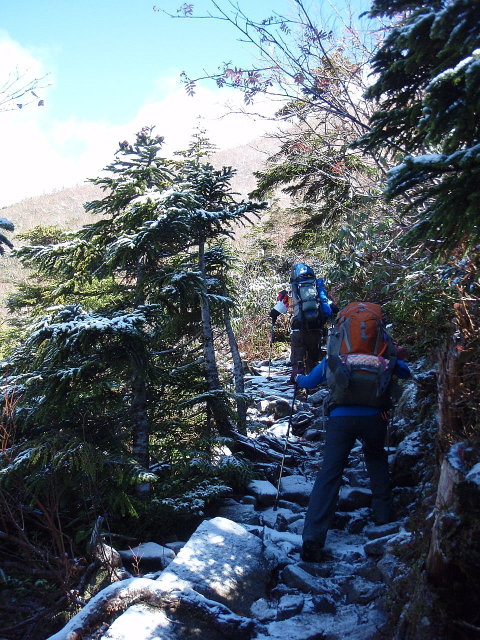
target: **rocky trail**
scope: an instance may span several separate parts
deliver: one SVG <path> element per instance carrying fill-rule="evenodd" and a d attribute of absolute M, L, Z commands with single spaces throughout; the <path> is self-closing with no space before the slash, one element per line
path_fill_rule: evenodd
<path fill-rule="evenodd" d="M 249 410 L 249 432 L 258 453 L 256 468 L 258 479 L 250 483 L 247 494 L 224 499 L 214 517 L 204 520 L 188 541 L 164 546 L 148 543 L 132 550 L 116 552 L 119 580 L 100 592 L 59 632 L 50 637 L 54 640 L 219 640 L 226 638 L 261 640 L 401 640 L 401 629 L 393 633 L 389 626 L 389 610 L 392 605 L 389 588 L 405 569 L 401 559 L 408 550 L 412 534 L 405 529 L 410 505 L 416 496 L 414 471 L 422 453 L 417 433 L 404 439 L 399 447 L 389 446 L 391 468 L 403 483 L 393 491 L 398 521 L 374 527 L 369 508 L 371 493 L 359 442 L 352 452 L 340 494 L 334 525 L 327 538 L 325 562 L 305 563 L 300 559 L 301 537 L 308 498 L 322 459 L 324 424 L 322 405 L 325 390 L 308 395 L 300 390 L 293 405 L 290 435 L 286 438 L 294 391 L 288 380 L 289 372 L 284 361 L 272 362 L 268 380 L 268 363 L 254 363 L 246 379 L 247 391 L 257 400 Z M 285 461 L 278 502 L 274 507 L 280 462 L 285 450 Z M 136 563 L 135 577 L 127 568 Z"/>

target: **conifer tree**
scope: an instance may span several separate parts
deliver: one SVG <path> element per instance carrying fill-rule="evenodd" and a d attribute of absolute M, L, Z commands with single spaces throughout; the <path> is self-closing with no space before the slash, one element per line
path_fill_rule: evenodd
<path fill-rule="evenodd" d="M 0 233 L 0 255 L 3 255 L 5 251 L 4 245 L 11 249 L 13 248 L 13 245 L 9 239 L 4 233 Z M 0 218 L 0 228 L 9 231 L 14 231 L 14 224 L 9 220 L 5 218 Z"/>
<path fill-rule="evenodd" d="M 209 293 L 209 277 L 206 256 L 209 247 L 221 239 L 233 236 L 233 225 L 249 219 L 248 216 L 264 208 L 264 204 L 249 201 L 237 203 L 233 198 L 230 185 L 233 172 L 231 168 L 215 169 L 210 163 L 202 163 L 194 156 L 186 159 L 181 169 L 180 182 L 175 188 L 180 192 L 185 213 L 187 248 L 196 252 L 198 272 L 201 280 L 200 304 L 202 321 L 202 334 L 206 381 L 208 392 L 207 402 L 215 421 L 219 433 L 231 437 L 234 426 L 230 418 L 221 385 L 215 355 L 211 306 Z"/>
<path fill-rule="evenodd" d="M 480 239 L 478 216 L 480 200 L 480 5 L 476 0 L 374 0 L 370 15 L 396 18 L 397 24 L 389 33 L 373 60 L 373 70 L 377 79 L 366 95 L 379 103 L 371 122 L 372 130 L 360 140 L 361 147 L 370 151 L 386 146 L 400 154 L 401 163 L 390 171 L 386 194 L 388 198 L 408 197 L 407 211 L 412 214 L 414 224 L 406 237 L 411 241 L 441 241 L 440 247 L 444 252 L 460 244 L 473 245 Z"/>
<path fill-rule="evenodd" d="M 175 387 L 175 378 L 168 380 L 168 371 L 175 371 L 174 362 L 188 340 L 192 340 L 191 356 L 185 360 L 194 366 L 196 336 L 201 332 L 204 357 L 204 389 L 197 378 L 197 387 L 189 380 L 191 404 L 198 393 L 198 402 L 206 399 L 220 433 L 232 435 L 233 427 L 215 361 L 211 300 L 219 299 L 204 255 L 221 239 L 232 235 L 232 225 L 261 208 L 260 204 L 234 202 L 230 189 L 231 169 L 216 170 L 210 165 L 201 163 L 195 154 L 181 162 L 166 161 L 159 156 L 162 140 L 146 128 L 138 134 L 135 144 L 121 143 L 115 162 L 108 166 L 106 175 L 95 180 L 105 191 L 105 197 L 88 204 L 87 209 L 103 216 L 100 220 L 85 226 L 61 242 L 22 248 L 18 253 L 27 265 L 33 265 L 41 276 L 52 279 L 48 303 L 61 302 L 69 295 L 72 301 L 86 305 L 96 299 L 96 311 L 85 311 L 81 307 L 73 314 L 66 308 L 67 318 L 63 324 L 56 314 L 41 321 L 44 331 L 32 334 L 42 339 L 27 339 L 21 354 L 15 356 L 19 373 L 29 384 L 24 398 L 45 397 L 45 402 L 34 407 L 29 420 L 44 419 L 51 408 L 50 419 L 64 421 L 82 398 L 110 415 L 122 416 L 123 424 L 128 408 L 133 457 L 144 470 L 149 468 L 152 415 L 160 415 L 165 394 L 157 391 L 167 383 Z M 113 349 L 115 376 L 111 366 L 99 365 L 107 356 L 102 345 L 111 343 L 112 334 L 119 348 Z M 116 409 L 105 402 L 102 395 L 107 388 L 117 388 L 123 392 L 109 397 L 120 404 Z M 153 384 L 160 370 L 164 371 L 164 385 Z M 128 340 L 135 336 L 136 348 L 127 348 Z M 135 317 L 135 330 L 131 327 L 130 317 Z M 37 375 L 39 368 L 47 373 Z M 122 438 L 129 433 L 123 428 Z"/>

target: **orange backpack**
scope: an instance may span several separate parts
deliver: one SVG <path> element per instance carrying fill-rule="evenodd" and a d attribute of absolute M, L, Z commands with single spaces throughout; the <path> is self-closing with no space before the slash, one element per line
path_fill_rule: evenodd
<path fill-rule="evenodd" d="M 339 312 L 336 321 L 336 330 L 340 331 L 341 338 L 339 348 L 339 354 L 368 354 L 378 356 L 383 356 L 389 348 L 391 340 L 386 331 L 383 320 L 383 316 L 381 308 L 378 304 L 366 302 L 352 302 Z"/>
<path fill-rule="evenodd" d="M 383 408 L 391 405 L 390 395 L 393 370 L 397 360 L 397 352 L 394 344 L 385 327 L 381 307 L 377 304 L 365 302 L 353 302 L 338 313 L 335 326 L 329 333 L 327 345 L 327 383 L 330 390 L 329 401 L 329 408 L 340 405 L 362 405 Z"/>

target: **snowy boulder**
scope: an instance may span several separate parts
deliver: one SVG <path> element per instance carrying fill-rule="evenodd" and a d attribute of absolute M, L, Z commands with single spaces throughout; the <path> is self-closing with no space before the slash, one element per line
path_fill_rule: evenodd
<path fill-rule="evenodd" d="M 396 577 L 401 571 L 401 566 L 396 558 L 392 554 L 386 553 L 376 564 L 377 567 L 385 584 L 387 585 L 391 585 Z"/>
<path fill-rule="evenodd" d="M 400 522 L 397 521 L 378 526 L 369 526 L 364 529 L 364 535 L 371 540 L 382 537 L 397 533 L 400 531 Z"/>
<path fill-rule="evenodd" d="M 285 531 L 278 531 L 269 527 L 265 527 L 263 533 L 264 551 L 266 559 L 272 569 L 285 566 L 294 562 L 291 556 L 292 553 L 299 552 L 302 542 L 301 536 Z"/>
<path fill-rule="evenodd" d="M 291 511 L 295 514 L 300 514 L 304 513 L 304 508 L 298 504 L 297 503 L 286 500 L 280 500 L 279 499 L 278 504 L 279 507 L 287 509 Z"/>
<path fill-rule="evenodd" d="M 139 573 L 144 573 L 148 571 L 157 571 L 165 568 L 175 557 L 175 552 L 171 549 L 152 542 L 148 542 L 137 546 L 128 550 L 120 550 L 119 553 L 123 563 L 127 567 L 133 567 L 137 569 Z"/>
<path fill-rule="evenodd" d="M 282 620 L 271 622 L 267 627 L 266 632 L 255 636 L 254 640 L 317 640 L 320 638 L 324 638 L 325 622 L 322 617 L 315 613 L 302 613 L 286 620 Z"/>
<path fill-rule="evenodd" d="M 275 620 L 277 617 L 277 607 L 263 597 L 252 604 L 251 611 L 251 616 L 263 623 Z"/>
<path fill-rule="evenodd" d="M 308 505 L 309 499 L 313 486 L 313 481 L 307 480 L 304 476 L 296 475 L 282 477 L 280 488 L 281 495 L 283 499 L 303 505 Z"/>
<path fill-rule="evenodd" d="M 328 395 L 328 389 L 321 389 L 312 394 L 309 394 L 308 398 L 310 403 L 314 405 L 321 405 L 323 404 L 325 399 Z"/>
<path fill-rule="evenodd" d="M 303 434 L 303 439 L 309 442 L 317 442 L 323 440 L 325 436 L 325 431 L 322 426 L 322 428 L 316 428 L 308 427 Z"/>
<path fill-rule="evenodd" d="M 167 542 L 165 546 L 173 551 L 175 555 L 177 555 L 181 548 L 185 545 L 185 541 L 177 541 L 169 543 L 168 544 Z"/>
<path fill-rule="evenodd" d="M 275 419 L 283 418 L 289 416 L 291 411 L 291 403 L 285 399 L 281 398 L 276 400 L 272 405 L 270 411 L 274 415 Z"/>
<path fill-rule="evenodd" d="M 418 431 L 414 431 L 405 438 L 398 446 L 394 459 L 392 474 L 396 485 L 412 487 L 418 485 L 421 479 L 421 465 L 417 465 L 418 462 L 423 461 L 425 451 L 421 441 L 421 433 Z"/>
<path fill-rule="evenodd" d="M 299 551 L 302 544 L 302 539 L 300 535 L 285 531 L 279 531 L 266 527 L 264 530 L 264 544 L 266 545 L 270 543 L 282 546 L 288 554 L 292 551 Z"/>
<path fill-rule="evenodd" d="M 59 631 L 50 637 L 49 640 L 70 640 L 91 637 L 91 630 L 95 628 L 95 637 L 101 640 L 154 640 L 187 640 L 188 638 L 198 640 L 222 640 L 226 637 L 234 637 L 240 640 L 250 638 L 255 629 L 255 621 L 247 617 L 236 615 L 231 609 L 215 600 L 211 600 L 190 588 L 185 580 L 172 581 L 162 584 L 161 580 L 155 580 L 144 578 L 131 578 L 111 584 L 97 594 Z"/>
<path fill-rule="evenodd" d="M 355 575 L 362 577 L 369 581 L 378 583 L 383 581 L 383 576 L 378 567 L 375 559 L 370 558 L 355 569 Z"/>
<path fill-rule="evenodd" d="M 178 622 L 171 619 L 163 610 L 144 604 L 139 604 L 131 607 L 122 615 L 118 617 L 108 629 L 105 634 L 101 636 L 101 640 L 129 640 L 134 637 L 137 640 L 153 640 L 160 637 L 164 640 L 177 640 L 178 636 L 176 630 Z M 205 637 L 197 627 L 196 631 L 200 638 Z"/>
<path fill-rule="evenodd" d="M 255 497 L 258 505 L 261 506 L 268 506 L 273 505 L 276 495 L 276 488 L 271 482 L 263 480 L 254 480 L 249 483 L 247 488 L 247 492 Z"/>
<path fill-rule="evenodd" d="M 476 463 L 470 470 L 467 474 L 465 478 L 466 481 L 472 483 L 476 485 L 480 488 L 480 463 Z"/>
<path fill-rule="evenodd" d="M 262 414 L 267 414 L 269 411 L 271 405 L 270 401 L 265 399 L 261 399 L 261 400 L 257 402 L 255 406 L 259 413 Z"/>
<path fill-rule="evenodd" d="M 239 524 L 221 517 L 217 517 L 202 522 L 176 557 L 163 572 L 157 580 L 166 591 L 172 589 L 190 587 L 206 597 L 224 604 L 237 613 L 246 614 L 254 601 L 264 596 L 266 584 L 269 577 L 263 553 L 262 541 Z"/>
<path fill-rule="evenodd" d="M 357 510 L 352 514 L 348 523 L 346 529 L 348 533 L 357 534 L 361 533 L 370 521 L 370 514 L 368 509 L 363 508 Z"/>
<path fill-rule="evenodd" d="M 366 554 L 370 556 L 383 556 L 386 552 L 395 553 L 403 547 L 410 546 L 412 537 L 412 532 L 401 531 L 398 533 L 385 536 L 371 540 L 365 544 L 364 549 Z"/>
<path fill-rule="evenodd" d="M 292 425 L 299 426 L 297 427 L 309 425 L 313 420 L 315 416 L 311 411 L 298 411 L 292 418 Z"/>
<path fill-rule="evenodd" d="M 296 588 L 303 592 L 320 595 L 324 594 L 339 598 L 341 594 L 337 585 L 332 581 L 322 577 L 314 576 L 297 565 L 287 565 L 283 571 L 282 578 L 284 583 L 288 586 Z"/>
<path fill-rule="evenodd" d="M 285 620 L 292 617 L 297 614 L 300 613 L 303 608 L 304 602 L 304 596 L 299 594 L 286 594 L 281 597 L 278 603 L 278 607 L 277 620 Z"/>
<path fill-rule="evenodd" d="M 267 432 L 269 435 L 282 440 L 285 439 L 288 429 L 288 419 L 283 419 L 273 423 L 268 429 Z"/>
<path fill-rule="evenodd" d="M 312 603 L 314 611 L 319 613 L 330 614 L 335 614 L 337 610 L 337 604 L 335 600 L 331 595 L 327 594 L 323 594 L 321 595 L 316 595 L 312 596 Z"/>
<path fill-rule="evenodd" d="M 372 582 L 356 575 L 353 579 L 345 581 L 341 588 L 346 598 L 346 603 L 349 604 L 354 603 L 363 605 L 367 604 L 384 593 L 384 585 Z"/>
<path fill-rule="evenodd" d="M 357 487 L 370 487 L 370 481 L 367 474 L 365 470 L 361 469 L 353 469 L 347 468 L 344 472 L 345 476 L 348 480 L 349 485 Z"/>
<path fill-rule="evenodd" d="M 338 509 L 342 511 L 354 511 L 361 508 L 370 506 L 372 497 L 372 494 L 370 489 L 359 487 L 343 486 L 340 491 L 338 505 Z"/>
<path fill-rule="evenodd" d="M 218 515 L 224 518 L 243 524 L 258 525 L 260 521 L 258 512 L 255 509 L 253 505 L 240 503 L 232 499 L 228 499 L 218 510 Z"/>
<path fill-rule="evenodd" d="M 301 518 L 300 514 L 292 512 L 291 510 L 286 508 L 281 507 L 276 510 L 269 508 L 262 511 L 260 517 L 262 524 L 263 524 L 273 529 L 274 528 L 280 531 L 279 521 L 284 521 L 288 527 L 289 524 Z"/>
<path fill-rule="evenodd" d="M 300 517 L 300 518 L 288 524 L 288 531 L 295 534 L 302 535 L 304 527 L 305 522 L 305 518 Z"/>
<path fill-rule="evenodd" d="M 314 418 L 314 414 L 308 411 L 302 411 L 297 413 L 293 416 L 291 421 L 292 427 L 292 433 L 295 435 L 302 435 L 307 428 L 307 426 L 311 424 Z"/>

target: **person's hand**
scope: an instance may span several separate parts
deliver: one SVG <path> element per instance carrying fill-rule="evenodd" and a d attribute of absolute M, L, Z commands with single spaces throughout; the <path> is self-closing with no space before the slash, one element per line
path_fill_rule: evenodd
<path fill-rule="evenodd" d="M 408 353 L 406 349 L 402 346 L 397 346 L 396 349 L 398 359 L 403 360 L 407 360 L 408 358 Z"/>
<path fill-rule="evenodd" d="M 303 367 L 295 370 L 292 370 L 291 374 L 292 378 L 296 378 L 299 375 L 304 375 L 305 373 L 305 371 Z"/>
<path fill-rule="evenodd" d="M 304 370 L 303 368 L 300 368 L 292 370 L 289 380 L 290 385 L 291 384 L 297 384 L 297 379 L 298 375 L 302 375 L 304 374 Z"/>

